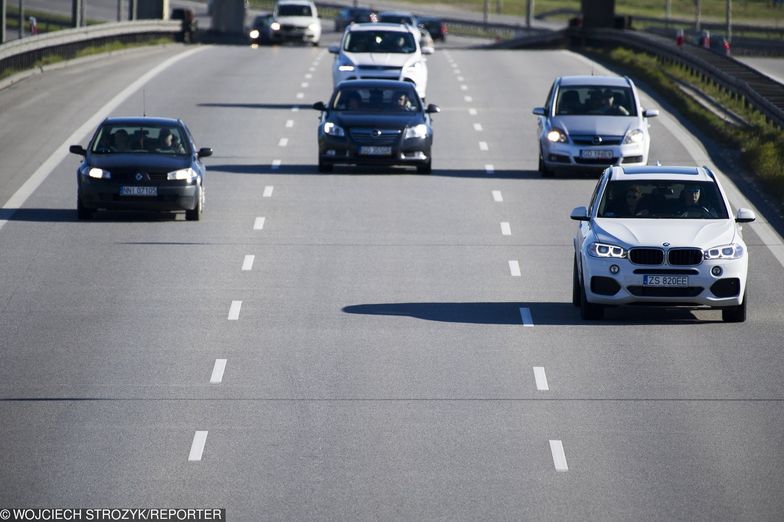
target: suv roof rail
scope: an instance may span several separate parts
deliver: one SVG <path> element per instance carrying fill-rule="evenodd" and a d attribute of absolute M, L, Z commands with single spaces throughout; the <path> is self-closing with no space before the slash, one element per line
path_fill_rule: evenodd
<path fill-rule="evenodd" d="M 707 165 L 703 165 L 702 169 L 703 168 L 711 179 L 716 180 L 715 174 L 713 172 Z"/>

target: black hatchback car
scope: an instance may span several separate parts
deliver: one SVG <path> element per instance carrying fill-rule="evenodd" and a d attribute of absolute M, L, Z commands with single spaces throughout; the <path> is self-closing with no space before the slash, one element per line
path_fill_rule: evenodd
<path fill-rule="evenodd" d="M 204 181 L 205 168 L 200 159 L 212 155 L 212 148 L 196 149 L 191 133 L 180 119 L 144 117 L 128 118 L 107 118 L 97 128 L 86 149 L 80 145 L 71 145 L 70 152 L 85 157 L 77 170 L 77 213 L 79 219 L 90 219 L 97 209 L 118 210 L 138 210 L 185 211 L 187 220 L 200 220 L 205 198 Z"/>
<path fill-rule="evenodd" d="M 432 166 L 431 150 L 433 139 L 430 114 L 439 112 L 439 108 L 432 104 L 425 106 L 417 94 L 414 84 L 409 82 L 388 80 L 347 80 L 338 84 L 328 103 L 318 102 L 313 105 L 314 109 L 322 111 L 318 132 L 319 155 L 318 166 L 320 172 L 330 172 L 335 164 L 374 165 L 414 165 L 419 173 L 430 173 Z"/>

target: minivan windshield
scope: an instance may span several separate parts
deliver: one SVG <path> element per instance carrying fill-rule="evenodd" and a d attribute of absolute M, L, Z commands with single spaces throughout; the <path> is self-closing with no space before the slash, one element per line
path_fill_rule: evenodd
<path fill-rule="evenodd" d="M 555 115 L 593 115 L 616 116 L 636 116 L 637 112 L 635 100 L 631 88 L 619 86 L 570 86 L 561 86 L 558 92 L 555 108 Z"/>

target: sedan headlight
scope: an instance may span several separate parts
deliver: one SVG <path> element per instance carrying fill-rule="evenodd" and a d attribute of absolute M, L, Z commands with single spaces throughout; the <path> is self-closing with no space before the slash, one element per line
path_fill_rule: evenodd
<path fill-rule="evenodd" d="M 99 179 L 111 179 L 111 175 L 110 171 L 105 170 L 98 168 L 90 168 L 87 174 L 90 178 Z"/>
<path fill-rule="evenodd" d="M 271 30 L 276 31 L 280 30 L 280 23 L 276 22 L 272 22 L 270 25 Z"/>
<path fill-rule="evenodd" d="M 633 129 L 628 132 L 625 137 L 623 143 L 626 144 L 634 144 L 641 143 L 644 138 L 644 132 L 640 129 Z"/>
<path fill-rule="evenodd" d="M 625 249 L 619 246 L 615 245 L 595 242 L 590 244 L 588 248 L 588 254 L 593 257 L 604 258 L 626 258 L 627 253 Z"/>
<path fill-rule="evenodd" d="M 555 128 L 547 132 L 547 139 L 551 142 L 558 142 L 563 143 L 567 141 L 566 133 L 559 129 Z"/>
<path fill-rule="evenodd" d="M 167 180 L 171 181 L 178 180 L 185 180 L 191 182 L 197 178 L 196 172 L 191 168 L 187 168 L 167 173 Z"/>
<path fill-rule="evenodd" d="M 745 250 L 743 246 L 734 242 L 733 244 L 724 245 L 713 247 L 704 251 L 704 260 L 727 259 L 738 259 L 743 257 Z"/>
<path fill-rule="evenodd" d="M 249 36 L 252 39 L 256 39 L 259 37 L 260 33 L 257 29 L 254 29 L 250 31 Z"/>
<path fill-rule="evenodd" d="M 324 132 L 329 135 L 339 137 L 346 136 L 343 128 L 337 125 L 332 122 L 325 122 L 323 128 Z"/>
<path fill-rule="evenodd" d="M 419 124 L 413 127 L 407 127 L 404 135 L 404 139 L 415 138 L 426 138 L 428 129 L 426 124 Z"/>
<path fill-rule="evenodd" d="M 309 30 L 314 32 L 318 30 L 320 26 L 318 25 L 320 24 L 313 22 L 315 23 L 311 23 L 308 27 Z"/>

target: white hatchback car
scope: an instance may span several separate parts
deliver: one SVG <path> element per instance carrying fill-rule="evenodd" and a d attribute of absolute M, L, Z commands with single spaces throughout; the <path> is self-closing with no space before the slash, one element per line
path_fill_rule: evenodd
<path fill-rule="evenodd" d="M 560 171 L 600 171 L 611 165 L 647 165 L 650 143 L 648 118 L 658 116 L 658 110 L 644 109 L 641 105 L 635 86 L 629 78 L 602 76 L 567 76 L 557 78 L 552 85 L 544 107 L 533 108 L 533 114 L 538 116 L 539 146 L 539 171 L 544 177 Z"/>
<path fill-rule="evenodd" d="M 414 83 L 418 94 L 424 100 L 426 96 L 428 73 L 426 61 L 423 55 L 431 52 L 422 49 L 411 27 L 398 24 L 372 23 L 362 23 L 349 25 L 345 31 L 340 45 L 329 47 L 330 52 L 337 55 L 333 65 L 333 87 L 337 86 L 341 81 L 353 79 L 377 79 L 406 81 Z"/>
<path fill-rule="evenodd" d="M 721 308 L 723 321 L 745 322 L 747 305 L 746 290 L 748 255 L 739 224 L 754 221 L 754 211 L 742 208 L 732 215 L 728 199 L 716 176 L 708 168 L 650 166 L 646 167 L 609 167 L 600 177 L 588 207 L 576 207 L 570 217 L 580 222 L 574 241 L 573 303 L 580 308 L 583 319 L 601 319 L 606 305 L 640 305 L 679 306 Z"/>
<path fill-rule="evenodd" d="M 271 43 L 278 43 L 288 41 L 297 41 L 311 44 L 315 46 L 319 45 L 322 29 L 316 6 L 311 0 L 279 0 L 275 6 L 269 31 Z"/>

